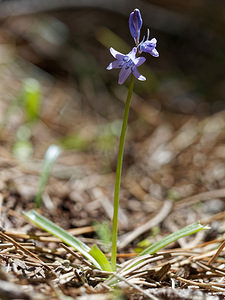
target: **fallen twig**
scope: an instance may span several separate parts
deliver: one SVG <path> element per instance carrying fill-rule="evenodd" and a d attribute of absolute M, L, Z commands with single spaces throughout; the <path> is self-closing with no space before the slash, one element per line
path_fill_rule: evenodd
<path fill-rule="evenodd" d="M 183 199 L 176 202 L 174 206 L 174 209 L 178 209 L 186 207 L 191 205 L 200 201 L 205 201 L 210 200 L 214 198 L 225 198 L 225 189 L 216 189 L 218 190 L 214 190 L 206 192 L 200 193 L 196 195 L 189 197 Z"/>
<path fill-rule="evenodd" d="M 172 201 L 170 200 L 166 200 L 163 205 L 161 209 L 157 215 L 151 219 L 146 223 L 136 229 L 137 230 L 132 231 L 126 235 L 120 243 L 119 245 L 119 249 L 123 249 L 124 248 L 132 241 L 145 232 L 149 230 L 160 223 L 167 217 L 171 210 L 173 206 Z"/>

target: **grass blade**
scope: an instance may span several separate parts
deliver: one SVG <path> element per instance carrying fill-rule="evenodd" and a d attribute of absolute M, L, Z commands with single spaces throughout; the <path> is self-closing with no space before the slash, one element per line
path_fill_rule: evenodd
<path fill-rule="evenodd" d="M 199 222 L 196 222 L 183 228 L 178 231 L 173 233 L 169 235 L 157 242 L 147 248 L 141 252 L 138 256 L 140 256 L 148 254 L 153 254 L 159 250 L 163 248 L 169 244 L 181 238 L 195 233 L 199 231 L 209 229 L 209 228 L 210 227 L 201 225 Z"/>
<path fill-rule="evenodd" d="M 106 257 L 103 252 L 99 249 L 97 245 L 93 245 L 93 246 L 89 252 L 90 255 L 95 258 L 95 259 L 99 264 L 101 266 L 102 270 L 112 272 L 112 268 L 111 265 Z"/>
<path fill-rule="evenodd" d="M 33 223 L 48 232 L 55 236 L 67 244 L 75 249 L 83 255 L 91 262 L 93 263 L 93 265 L 99 269 L 102 269 L 100 265 L 95 259 L 89 252 L 91 250 L 88 246 L 78 239 L 70 234 L 60 227 L 44 217 L 39 214 L 34 210 L 31 210 L 27 212 L 24 212 L 24 215 Z"/>

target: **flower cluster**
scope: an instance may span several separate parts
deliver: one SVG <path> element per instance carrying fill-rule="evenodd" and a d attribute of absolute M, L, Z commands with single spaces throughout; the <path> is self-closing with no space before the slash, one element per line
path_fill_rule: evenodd
<path fill-rule="evenodd" d="M 149 41 L 149 29 L 148 31 L 146 40 L 145 38 L 139 43 L 140 36 L 140 32 L 142 25 L 142 20 L 141 15 L 139 9 L 135 9 L 130 15 L 129 20 L 129 24 L 130 32 L 135 42 L 136 46 L 129 53 L 125 55 L 117 51 L 111 47 L 110 50 L 111 54 L 117 59 L 108 65 L 107 70 L 110 70 L 114 68 L 122 68 L 119 74 L 119 78 L 118 83 L 122 85 L 131 73 L 139 80 L 143 81 L 147 79 L 137 71 L 137 67 L 144 63 L 146 59 L 143 57 L 139 57 L 137 56 L 143 52 L 146 52 L 150 54 L 155 57 L 159 56 L 158 50 L 157 52 L 156 47 L 157 39 L 153 38 Z"/>

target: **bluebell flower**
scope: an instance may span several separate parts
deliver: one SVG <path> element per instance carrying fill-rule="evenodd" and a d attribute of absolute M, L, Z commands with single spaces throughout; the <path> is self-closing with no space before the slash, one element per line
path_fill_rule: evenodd
<path fill-rule="evenodd" d="M 150 40 L 146 40 L 145 42 L 141 43 L 140 48 L 140 53 L 142 52 L 146 52 L 150 54 L 155 57 L 158 57 L 159 55 L 158 51 L 156 49 L 156 44 L 157 40 L 154 38 Z"/>
<path fill-rule="evenodd" d="M 146 52 L 150 54 L 155 57 L 158 57 L 159 55 L 158 51 L 156 50 L 156 46 L 157 40 L 154 38 L 153 37 L 150 41 L 149 38 L 149 31 L 148 29 L 147 39 L 144 41 L 140 43 L 140 48 L 139 52 L 141 53 L 142 52 Z"/>
<path fill-rule="evenodd" d="M 110 70 L 116 68 L 121 68 L 121 70 L 119 74 L 119 78 L 118 82 L 120 85 L 123 84 L 130 74 L 133 73 L 133 74 L 137 79 L 142 81 L 146 80 L 146 78 L 138 72 L 137 67 L 141 65 L 147 60 L 143 57 L 136 57 L 137 51 L 137 47 L 134 47 L 131 52 L 125 55 L 117 51 L 111 47 L 110 50 L 112 56 L 117 59 L 108 65 L 107 70 Z"/>
<path fill-rule="evenodd" d="M 129 26 L 132 37 L 133 37 L 136 44 L 137 45 L 138 45 L 140 36 L 140 30 L 142 26 L 142 20 L 141 15 L 139 9 L 135 9 L 130 15 L 129 20 Z"/>
<path fill-rule="evenodd" d="M 133 48 L 131 52 L 125 55 L 111 48 L 110 49 L 111 54 L 117 59 L 108 65 L 107 70 L 110 70 L 116 68 L 122 68 L 119 74 L 119 78 L 118 83 L 122 85 L 131 73 L 139 80 L 143 81 L 147 79 L 137 71 L 137 67 L 145 62 L 145 57 L 138 57 L 142 52 L 146 52 L 150 54 L 155 57 L 159 56 L 158 50 L 157 52 L 156 47 L 157 39 L 153 38 L 149 41 L 149 29 L 148 31 L 146 40 L 145 38 L 139 43 L 140 36 L 140 32 L 142 25 L 142 20 L 140 11 L 136 8 L 130 15 L 129 20 L 129 26 L 131 34 L 137 46 Z"/>

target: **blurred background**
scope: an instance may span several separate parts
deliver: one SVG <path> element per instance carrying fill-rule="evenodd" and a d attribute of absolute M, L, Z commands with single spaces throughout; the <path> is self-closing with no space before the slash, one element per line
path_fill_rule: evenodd
<path fill-rule="evenodd" d="M 108 50 L 110 46 L 124 53 L 130 50 L 133 46 L 133 41 L 129 32 L 128 19 L 130 12 L 137 6 L 141 11 L 144 25 L 142 29 L 142 38 L 146 33 L 146 29 L 150 28 L 150 37 L 156 37 L 158 41 L 157 49 L 160 53 L 160 58 L 147 57 L 147 62 L 141 70 L 149 79 L 144 83 L 136 85 L 136 89 L 140 95 L 158 109 L 164 109 L 189 114 L 198 114 L 203 115 L 225 109 L 225 91 L 224 87 L 225 79 L 225 41 L 224 37 L 225 7 L 224 1 L 201 0 L 181 1 L 172 0 L 106 1 L 91 0 L 87 1 L 71 0 L 30 1 L 24 0 L 1 0 L 0 5 L 0 14 L 2 27 L 10 37 L 15 39 L 16 46 L 14 50 L 17 55 L 48 73 L 55 78 L 59 78 L 66 82 L 74 81 L 82 91 L 88 99 L 87 93 L 94 92 L 95 102 L 89 104 L 105 113 L 105 95 L 116 89 L 117 71 L 107 72 L 105 68 L 112 58 Z"/>

